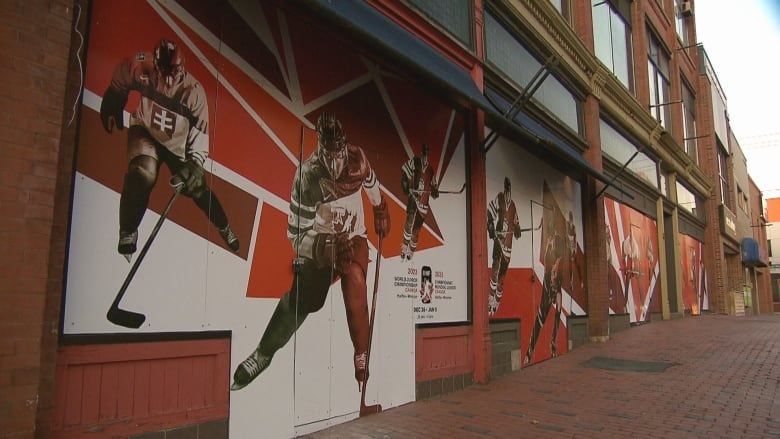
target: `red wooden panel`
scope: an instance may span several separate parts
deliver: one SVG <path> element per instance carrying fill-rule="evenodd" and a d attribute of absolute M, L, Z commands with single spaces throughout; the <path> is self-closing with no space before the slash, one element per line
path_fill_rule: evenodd
<path fill-rule="evenodd" d="M 150 413 L 151 368 L 151 362 L 134 362 L 134 375 L 135 381 L 132 394 L 133 404 L 133 417 L 147 417 Z"/>
<path fill-rule="evenodd" d="M 134 392 L 135 382 L 135 372 L 134 363 L 117 363 L 117 375 L 118 379 L 117 388 L 117 418 L 122 419 L 131 417 L 133 413 Z"/>
<path fill-rule="evenodd" d="M 222 391 L 224 389 L 228 389 L 230 384 L 230 378 L 231 374 L 230 365 L 230 355 L 228 350 L 224 350 L 216 355 L 216 360 L 213 364 L 214 366 L 214 370 L 211 376 L 215 381 L 213 386 L 215 394 L 213 399 L 209 400 L 215 402 L 218 404 L 229 404 L 229 392 Z"/>
<path fill-rule="evenodd" d="M 137 432 L 140 425 L 158 432 L 179 426 L 227 418 L 229 410 L 229 376 L 230 372 L 229 339 L 212 340 L 62 347 L 58 357 L 53 438 L 92 436 L 99 429 L 101 437 L 124 437 Z"/>
<path fill-rule="evenodd" d="M 57 398 L 58 400 L 65 399 L 64 414 L 64 426 L 77 425 L 81 423 L 81 416 L 82 408 L 81 404 L 83 384 L 83 368 L 67 368 L 66 376 L 68 380 L 64 383 L 64 398 Z"/>
<path fill-rule="evenodd" d="M 118 371 L 116 362 L 103 365 L 101 373 L 100 398 L 99 405 L 99 420 L 102 422 L 117 419 L 118 379 Z"/>
<path fill-rule="evenodd" d="M 80 424 L 94 424 L 98 422 L 99 416 L 100 381 L 102 368 L 100 364 L 92 364 L 84 367 L 84 372 L 82 394 L 81 403 L 82 411 Z"/>
<path fill-rule="evenodd" d="M 205 394 L 205 400 L 206 404 L 216 399 L 215 396 L 220 390 L 215 388 L 212 381 L 214 376 L 215 366 L 213 362 L 209 361 L 206 365 L 206 373 L 203 387 Z"/>
<path fill-rule="evenodd" d="M 466 373 L 473 370 L 473 358 L 469 327 L 443 327 L 441 328 L 428 328 L 418 330 L 416 334 L 416 381 L 423 381 L 458 374 Z"/>
<path fill-rule="evenodd" d="M 179 388 L 178 359 L 169 359 L 164 361 L 164 377 L 163 400 L 163 413 L 176 412 Z"/>
<path fill-rule="evenodd" d="M 209 357 L 201 356 L 193 359 L 193 374 L 192 379 L 193 383 L 206 383 L 207 377 L 206 373 L 208 364 L 211 360 Z M 204 407 L 206 404 L 206 387 L 203 385 L 191 385 L 191 402 L 193 407 Z"/>
<path fill-rule="evenodd" d="M 165 368 L 165 364 L 164 360 L 157 360 L 150 363 L 150 376 L 149 399 L 149 412 L 151 414 L 163 413 L 164 380 Z"/>
<path fill-rule="evenodd" d="M 193 388 L 196 387 L 196 383 L 193 379 L 193 358 L 183 358 L 178 361 L 178 376 L 179 380 L 178 399 L 176 406 L 181 410 L 185 410 L 189 408 L 193 408 L 192 400 Z"/>

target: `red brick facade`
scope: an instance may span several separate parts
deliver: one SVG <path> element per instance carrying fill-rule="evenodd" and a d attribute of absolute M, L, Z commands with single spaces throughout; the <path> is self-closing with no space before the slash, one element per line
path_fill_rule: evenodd
<path fill-rule="evenodd" d="M 71 62 L 71 50 L 79 44 L 71 28 L 77 14 L 84 20 L 84 11 L 74 10 L 73 1 L 7 2 L 0 12 L 3 24 L 2 51 L 6 56 L 1 82 L 0 147 L 3 153 L 0 177 L 2 216 L 0 231 L 0 246 L 3 250 L 0 277 L 0 311 L 2 315 L 0 349 L 0 430 L 5 438 L 45 437 L 52 419 L 55 361 L 66 244 L 73 156 L 73 140 L 75 125 L 71 123 L 78 78 L 70 79 L 79 68 Z"/>

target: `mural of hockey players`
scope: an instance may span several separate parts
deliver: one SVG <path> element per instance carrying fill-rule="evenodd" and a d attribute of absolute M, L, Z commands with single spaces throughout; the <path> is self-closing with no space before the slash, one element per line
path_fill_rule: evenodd
<path fill-rule="evenodd" d="M 488 304 L 488 312 L 491 316 L 496 313 L 503 295 L 504 279 L 507 273 L 511 257 L 513 241 L 520 237 L 521 231 L 516 206 L 511 196 L 511 183 L 509 177 L 504 177 L 504 192 L 499 192 L 489 204 L 487 214 L 488 218 L 487 227 L 489 238 L 493 241 L 492 264 L 490 282 L 490 292 Z"/>
<path fill-rule="evenodd" d="M 402 190 L 407 197 L 406 220 L 403 231 L 403 239 L 400 256 L 402 260 L 411 260 L 417 247 L 419 233 L 429 209 L 429 198 L 437 199 L 439 195 L 439 191 L 434 169 L 429 163 L 428 156 L 429 148 L 427 144 L 422 144 L 421 154 L 410 159 L 402 166 L 401 180 Z"/>
<path fill-rule="evenodd" d="M 366 275 L 369 259 L 363 200 L 360 189 L 362 187 L 373 209 L 374 229 L 380 239 L 387 236 L 390 226 L 387 203 L 380 191 L 380 184 L 362 148 L 348 142 L 342 125 L 333 113 L 323 112 L 316 122 L 318 148 L 301 164 L 294 177 L 291 196 L 287 235 L 303 262 L 298 273 L 294 276 L 290 290 L 280 298 L 256 348 L 235 370 L 231 390 L 239 390 L 248 385 L 268 367 L 276 352 L 284 347 L 309 314 L 323 308 L 331 284 L 339 278 L 346 310 L 346 320 L 354 351 L 354 375 L 360 388 L 365 388 L 368 377 L 369 324 Z"/>
<path fill-rule="evenodd" d="M 555 307 L 554 325 L 552 331 L 551 346 L 551 357 L 557 356 L 557 338 L 562 310 L 562 305 L 563 261 L 566 250 L 564 240 L 556 228 L 554 218 L 551 213 L 549 218 L 545 218 L 546 230 L 543 231 L 546 236 L 543 253 L 544 273 L 542 287 L 542 294 L 529 343 L 524 360 L 524 364 L 528 364 L 532 361 L 533 353 L 541 331 L 550 311 L 551 306 Z"/>
<path fill-rule="evenodd" d="M 577 263 L 577 236 L 574 214 L 570 209 L 566 223 L 567 250 L 569 265 L 569 294 L 573 296 L 575 290 L 574 286 L 575 278 L 575 272 L 577 273 L 578 279 L 582 279 L 579 266 Z"/>
<path fill-rule="evenodd" d="M 683 287 L 682 292 L 684 308 L 691 311 L 692 315 L 699 315 L 702 310 L 708 309 L 708 302 L 706 280 L 706 273 L 704 268 L 702 256 L 703 246 L 701 242 L 688 235 L 681 234 L 679 240 L 681 248 L 685 249 L 685 256 L 682 264 L 683 274 Z"/>
<path fill-rule="evenodd" d="M 640 253 L 639 245 L 634 236 L 634 225 L 630 223 L 628 233 L 621 245 L 621 270 L 623 275 L 624 289 L 624 309 L 628 308 L 631 280 L 637 278 L 640 271 L 639 269 Z"/>
<path fill-rule="evenodd" d="M 165 163 L 175 177 L 184 183 L 183 194 L 191 198 L 217 228 L 221 237 L 233 252 L 239 251 L 239 239 L 229 226 L 228 219 L 218 199 L 206 182 L 203 164 L 209 154 L 208 115 L 207 97 L 202 86 L 185 68 L 185 54 L 175 42 L 162 39 L 151 52 L 140 52 L 123 60 L 116 66 L 110 84 L 104 93 L 100 109 L 101 122 L 106 132 L 112 133 L 114 128 L 124 130 L 124 111 L 130 92 L 140 93 L 140 102 L 131 115 L 127 135 L 127 155 L 128 161 L 119 207 L 119 238 L 117 250 L 129 260 L 137 249 L 138 229 L 149 203 L 150 194 L 156 183 L 161 164 Z"/>

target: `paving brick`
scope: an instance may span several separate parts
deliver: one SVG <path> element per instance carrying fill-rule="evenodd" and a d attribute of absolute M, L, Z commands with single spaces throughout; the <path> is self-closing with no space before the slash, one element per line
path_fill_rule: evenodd
<path fill-rule="evenodd" d="M 658 321 L 615 334 L 609 342 L 588 344 L 567 354 L 500 377 L 484 385 L 473 385 L 447 395 L 445 399 L 423 400 L 311 434 L 307 438 L 365 437 L 367 431 L 392 432 L 393 437 L 419 437 L 423 430 L 427 437 L 564 437 L 593 438 L 612 437 L 687 438 L 691 437 L 728 438 L 780 437 L 780 363 L 776 360 L 780 347 L 780 315 L 744 317 L 706 315 L 669 321 Z M 583 365 L 596 356 L 648 362 L 668 362 L 677 364 L 661 372 L 639 372 L 588 368 Z"/>

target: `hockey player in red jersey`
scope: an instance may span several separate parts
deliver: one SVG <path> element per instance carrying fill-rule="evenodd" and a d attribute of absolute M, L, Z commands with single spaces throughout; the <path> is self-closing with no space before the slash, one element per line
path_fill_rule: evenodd
<path fill-rule="evenodd" d="M 369 373 L 367 362 L 369 327 L 366 275 L 369 257 L 361 187 L 373 208 L 374 229 L 378 236 L 385 237 L 390 231 L 390 222 L 387 204 L 381 193 L 378 180 L 361 147 L 347 142 L 341 123 L 333 114 L 325 112 L 317 119 L 318 149 L 302 163 L 295 174 L 291 196 L 287 235 L 303 262 L 295 276 L 290 290 L 280 299 L 256 349 L 235 370 L 231 390 L 238 390 L 246 386 L 268 367 L 275 353 L 286 344 L 308 315 L 321 309 L 325 302 L 330 285 L 340 277 L 350 337 L 354 348 L 354 371 L 359 387 L 365 386 Z"/>
<path fill-rule="evenodd" d="M 112 133 L 114 127 L 124 130 L 124 110 L 130 91 L 137 91 L 141 96 L 140 103 L 130 116 L 127 140 L 128 163 L 120 203 L 118 252 L 129 259 L 136 250 L 139 225 L 147 208 L 151 192 L 156 182 L 160 166 L 164 162 L 173 174 L 184 183 L 183 194 L 189 196 L 218 229 L 221 236 L 235 253 L 239 248 L 239 240 L 229 226 L 227 217 L 216 196 L 206 183 L 203 164 L 209 153 L 208 108 L 206 95 L 200 83 L 184 69 L 185 56 L 174 42 L 162 39 L 152 53 L 141 52 L 120 62 L 115 68 L 111 82 L 104 94 L 100 109 L 101 122 L 107 132 Z"/>
<path fill-rule="evenodd" d="M 411 260 L 416 248 L 420 229 L 429 210 L 429 198 L 438 198 L 439 191 L 435 173 L 428 160 L 428 153 L 429 149 L 427 144 L 422 144 L 421 155 L 413 157 L 402 166 L 401 182 L 403 191 L 407 198 L 407 214 L 403 234 L 403 240 L 401 248 L 401 259 Z"/>
<path fill-rule="evenodd" d="M 487 229 L 489 237 L 493 241 L 492 264 L 488 310 L 490 316 L 497 312 L 503 293 L 503 284 L 509 265 L 512 251 L 513 239 L 518 239 L 521 235 L 521 231 L 516 206 L 511 197 L 511 183 L 508 177 L 504 178 L 504 191 L 499 193 L 489 204 L 487 213 L 488 217 Z"/>
<path fill-rule="evenodd" d="M 534 349 L 543 326 L 548 316 L 551 306 L 555 307 L 555 315 L 551 343 L 551 354 L 554 358 L 557 354 L 557 338 L 562 310 L 562 303 L 563 261 L 565 250 L 564 238 L 557 231 L 554 220 L 550 218 L 545 233 L 547 237 L 543 256 L 544 270 L 544 275 L 541 298 L 528 348 L 524 360 L 524 364 L 531 363 Z"/>

